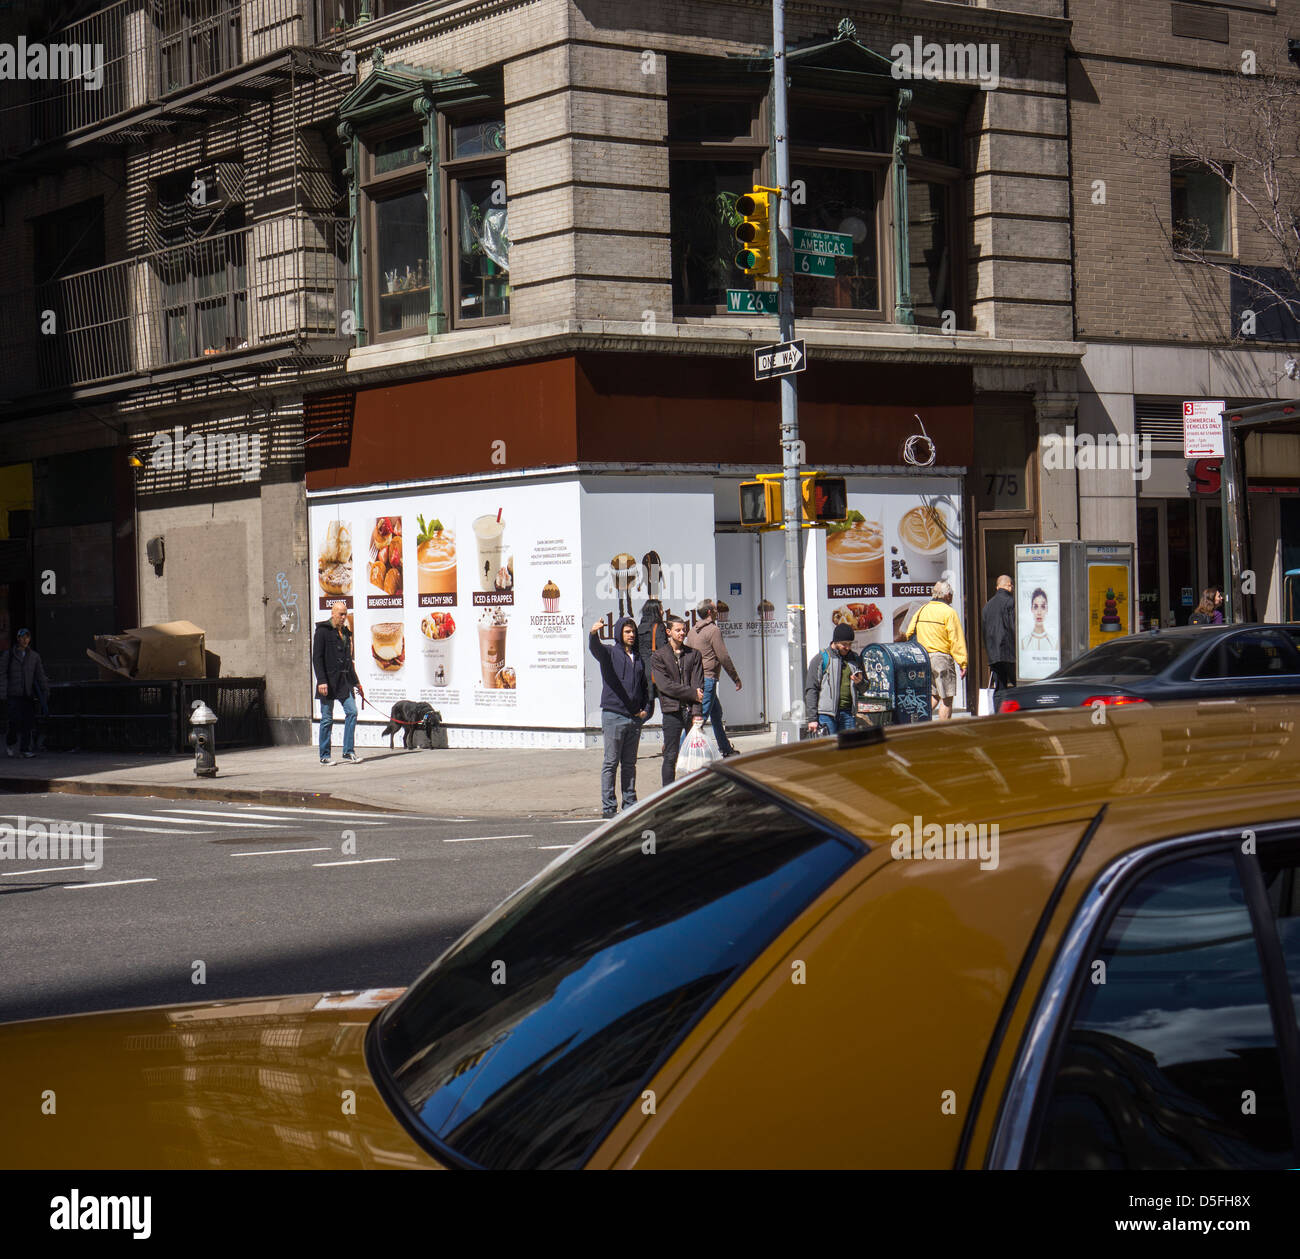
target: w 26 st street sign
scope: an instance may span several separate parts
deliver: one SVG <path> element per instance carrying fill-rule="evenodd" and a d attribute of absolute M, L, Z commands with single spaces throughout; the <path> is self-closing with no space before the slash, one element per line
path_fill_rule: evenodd
<path fill-rule="evenodd" d="M 802 339 L 758 348 L 754 350 L 754 374 L 756 380 L 765 380 L 806 370 L 806 360 L 805 343 Z"/>

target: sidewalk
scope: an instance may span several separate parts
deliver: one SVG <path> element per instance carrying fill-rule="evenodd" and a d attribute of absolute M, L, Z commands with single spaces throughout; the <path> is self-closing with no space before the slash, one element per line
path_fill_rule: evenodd
<path fill-rule="evenodd" d="M 192 757 L 83 752 L 42 754 L 32 759 L 0 759 L 0 790 L 7 792 L 62 792 L 86 795 L 129 795 L 344 808 L 369 808 L 462 817 L 599 817 L 602 749 L 448 749 L 405 751 L 361 748 L 363 763 L 320 766 L 314 746 L 272 747 L 218 752 L 218 775 L 211 780 L 194 776 Z M 638 760 L 638 794 L 644 798 L 660 787 L 660 747 L 648 743 Z M 733 736 L 739 751 L 756 751 L 774 746 L 774 734 Z"/>

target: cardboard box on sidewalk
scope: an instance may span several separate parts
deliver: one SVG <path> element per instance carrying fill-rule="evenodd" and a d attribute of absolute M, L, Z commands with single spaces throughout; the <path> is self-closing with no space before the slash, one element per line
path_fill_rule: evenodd
<path fill-rule="evenodd" d="M 87 655 L 99 665 L 102 680 L 122 678 L 144 680 L 202 679 L 213 675 L 209 657 L 215 664 L 215 671 L 219 671 L 219 658 L 205 651 L 205 630 L 187 621 L 178 621 L 131 629 L 120 635 L 96 635 L 94 649 L 87 649 Z"/>

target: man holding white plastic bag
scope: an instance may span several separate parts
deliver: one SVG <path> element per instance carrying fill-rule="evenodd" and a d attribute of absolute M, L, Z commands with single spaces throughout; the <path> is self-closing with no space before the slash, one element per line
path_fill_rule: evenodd
<path fill-rule="evenodd" d="M 704 697 L 704 680 L 702 656 L 699 652 L 685 646 L 687 627 L 684 618 L 673 616 L 668 619 L 666 630 L 668 641 L 656 649 L 650 656 L 652 680 L 658 692 L 663 719 L 664 748 L 662 766 L 662 784 L 666 786 L 674 781 L 680 752 L 690 723 L 703 724 L 702 701 Z"/>

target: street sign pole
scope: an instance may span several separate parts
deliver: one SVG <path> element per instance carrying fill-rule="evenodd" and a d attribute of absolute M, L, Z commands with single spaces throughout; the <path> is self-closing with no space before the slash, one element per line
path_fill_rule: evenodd
<path fill-rule="evenodd" d="M 785 546 L 788 664 L 790 696 L 790 720 L 803 725 L 808 716 L 801 714 L 805 665 L 803 573 L 801 559 L 801 506 L 796 374 L 788 373 L 780 377 L 781 435 L 783 458 L 783 525 Z M 790 167 L 788 137 L 787 80 L 784 0 L 773 0 L 773 95 L 775 146 L 775 182 L 780 191 L 778 215 L 779 333 L 781 342 L 794 342 L 793 274 L 794 270 Z M 797 740 L 798 735 L 787 728 L 783 737 Z"/>

